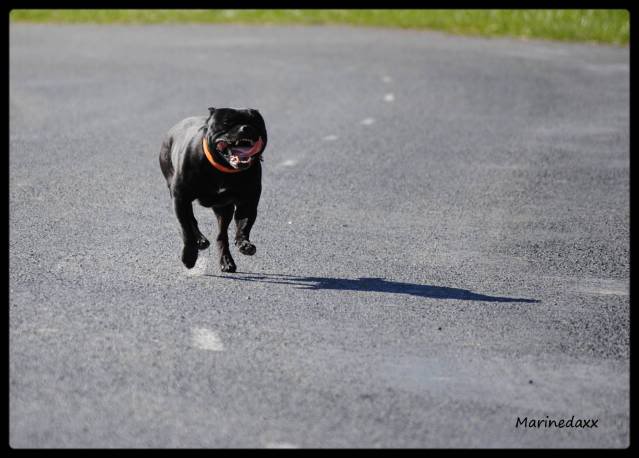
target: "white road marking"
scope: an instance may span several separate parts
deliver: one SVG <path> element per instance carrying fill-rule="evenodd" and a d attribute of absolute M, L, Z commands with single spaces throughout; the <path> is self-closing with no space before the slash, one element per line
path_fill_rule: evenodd
<path fill-rule="evenodd" d="M 392 78 L 390 76 L 386 75 L 387 76 L 383 76 L 382 79 L 383 82 L 388 83 L 392 82 Z"/>
<path fill-rule="evenodd" d="M 333 141 L 338 139 L 339 138 L 335 135 L 331 135 L 333 134 L 326 136 L 323 139 L 327 141 Z"/>
<path fill-rule="evenodd" d="M 267 443 L 265 447 L 265 448 L 272 449 L 293 449 L 298 448 L 297 446 L 289 443 L 283 442 L 279 443 Z"/>
<path fill-rule="evenodd" d="M 624 289 L 614 289 L 594 288 L 582 288 L 581 291 L 586 293 L 602 295 L 614 295 L 625 296 L 629 295 L 628 290 Z"/>
<path fill-rule="evenodd" d="M 281 165 L 286 166 L 292 166 L 296 164 L 298 162 L 295 160 L 288 159 L 290 160 L 285 160 L 285 161 L 281 163 Z"/>
<path fill-rule="evenodd" d="M 222 351 L 224 347 L 219 336 L 215 332 L 205 328 L 194 328 L 192 331 L 192 338 L 193 346 L 202 349 L 212 351 Z"/>
<path fill-rule="evenodd" d="M 608 279 L 600 278 L 584 278 L 575 285 L 577 291 L 589 294 L 602 295 L 608 295 L 629 296 L 629 286 L 627 280 Z"/>
<path fill-rule="evenodd" d="M 366 118 L 360 122 L 363 125 L 371 125 L 376 121 L 372 118 Z"/>
<path fill-rule="evenodd" d="M 387 102 L 393 102 L 395 99 L 395 97 L 393 93 L 389 93 L 384 96 L 384 101 Z"/>
<path fill-rule="evenodd" d="M 601 64 L 599 65 L 585 64 L 584 67 L 589 70 L 605 74 L 609 74 L 619 72 L 625 73 L 629 72 L 629 64 L 625 63 L 621 63 L 619 64 Z"/>

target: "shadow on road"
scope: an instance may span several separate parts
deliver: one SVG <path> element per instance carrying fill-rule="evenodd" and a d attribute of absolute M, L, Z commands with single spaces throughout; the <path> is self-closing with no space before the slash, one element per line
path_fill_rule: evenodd
<path fill-rule="evenodd" d="M 292 285 L 302 289 L 323 290 L 337 290 L 362 291 L 407 294 L 427 298 L 451 299 L 464 300 L 498 302 L 511 302 L 538 303 L 540 300 L 530 299 L 492 296 L 475 293 L 464 289 L 390 281 L 376 277 L 363 277 L 356 279 L 346 279 L 326 277 L 310 277 L 281 274 L 257 274 L 237 272 L 235 274 L 221 275 L 204 274 L 208 276 L 239 281 L 257 282 Z"/>

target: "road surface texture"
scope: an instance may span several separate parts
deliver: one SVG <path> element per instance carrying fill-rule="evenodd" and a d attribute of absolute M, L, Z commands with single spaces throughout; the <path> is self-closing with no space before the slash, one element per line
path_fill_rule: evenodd
<path fill-rule="evenodd" d="M 629 443 L 629 49 L 605 46 L 459 37 L 427 32 L 340 27 L 10 25 L 10 446 L 19 447 L 626 447 Z M 191 272 L 180 263 L 181 238 L 157 158 L 163 134 L 176 122 L 190 115 L 206 115 L 208 106 L 259 108 L 267 123 L 270 139 L 265 153 L 262 201 L 252 236 L 258 254 L 247 258 L 232 248 L 239 273 L 221 274 L 213 249 L 205 250 Z M 516 420 L 566 420 L 597 419 L 596 427 L 525 427 Z M 202 231 L 213 241 L 216 225 L 211 209 L 194 206 Z"/>

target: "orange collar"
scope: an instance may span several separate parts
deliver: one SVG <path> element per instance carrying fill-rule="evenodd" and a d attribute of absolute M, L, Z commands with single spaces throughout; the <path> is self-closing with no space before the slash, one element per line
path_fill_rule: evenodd
<path fill-rule="evenodd" d="M 208 147 L 208 143 L 206 139 L 206 135 L 204 135 L 202 143 L 204 152 L 208 160 L 212 165 L 213 167 L 222 172 L 227 173 L 236 173 L 241 172 L 244 170 L 235 169 L 227 167 L 215 161 L 212 154 L 210 152 Z"/>

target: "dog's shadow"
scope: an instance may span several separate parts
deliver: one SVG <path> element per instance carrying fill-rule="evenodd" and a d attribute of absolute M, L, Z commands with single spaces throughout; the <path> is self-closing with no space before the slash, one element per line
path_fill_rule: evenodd
<path fill-rule="evenodd" d="M 479 294 L 465 289 L 391 281 L 376 277 L 361 277 L 357 279 L 349 279 L 325 277 L 318 277 L 298 276 L 282 274 L 258 274 L 238 272 L 228 275 L 220 275 L 204 274 L 207 276 L 237 281 L 256 282 L 291 285 L 298 288 L 314 290 L 330 290 L 359 291 L 404 294 L 427 298 L 466 300 L 473 301 L 505 302 L 537 303 L 541 301 L 534 299 L 504 297 Z"/>

